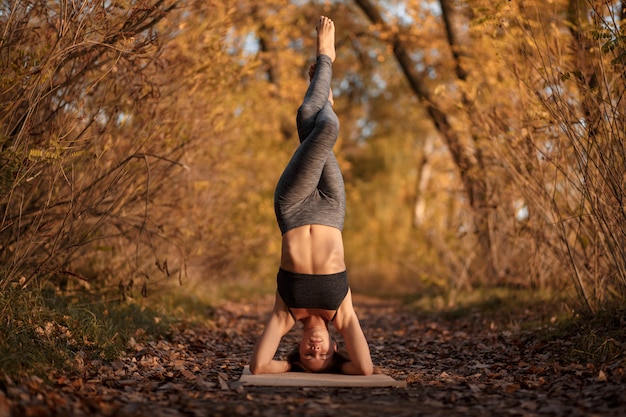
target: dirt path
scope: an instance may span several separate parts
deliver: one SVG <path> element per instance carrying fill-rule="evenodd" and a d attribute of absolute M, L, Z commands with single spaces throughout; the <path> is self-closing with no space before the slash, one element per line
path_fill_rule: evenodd
<path fill-rule="evenodd" d="M 626 415 L 626 379 L 623 362 L 607 364 L 601 368 L 575 363 L 559 364 L 558 350 L 567 348 L 568 341 L 544 342 L 531 332 L 506 330 L 476 314 L 450 321 L 435 317 L 419 317 L 392 304 L 377 301 L 357 299 L 356 306 L 371 347 L 375 364 L 383 367 L 393 378 L 407 380 L 408 388 L 290 388 L 244 387 L 237 382 L 271 305 L 271 299 L 254 304 L 240 303 L 227 304 L 213 312 L 213 321 L 205 326 L 180 325 L 166 340 L 145 344 L 134 344 L 124 359 L 112 363 L 88 362 L 80 374 L 53 374 L 51 385 L 35 378 L 24 384 L 17 385 L 9 381 L 0 386 L 0 417 L 69 415 L 78 416 L 335 416 L 468 416 L 609 416 Z M 280 346 L 285 352 L 296 339 L 296 332 L 287 335 L 288 342 Z"/>

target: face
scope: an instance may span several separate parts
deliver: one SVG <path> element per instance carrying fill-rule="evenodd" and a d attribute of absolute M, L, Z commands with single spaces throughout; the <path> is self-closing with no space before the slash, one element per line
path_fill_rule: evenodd
<path fill-rule="evenodd" d="M 333 354 L 336 348 L 336 344 L 331 338 L 327 329 L 319 327 L 309 329 L 305 329 L 303 333 L 303 337 L 299 347 L 300 359 L 301 364 L 309 371 L 314 372 L 319 372 L 329 367 L 332 361 Z"/>

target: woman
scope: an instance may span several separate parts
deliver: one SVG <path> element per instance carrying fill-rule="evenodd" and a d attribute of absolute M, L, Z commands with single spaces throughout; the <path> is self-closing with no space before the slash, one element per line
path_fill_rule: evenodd
<path fill-rule="evenodd" d="M 330 86 L 335 55 L 334 22 L 323 15 L 317 23 L 317 58 L 309 73 L 311 81 L 297 116 L 297 127 L 300 144 L 279 180 L 275 194 L 275 209 L 282 236 L 282 250 L 280 267 L 277 278 L 277 290 L 274 308 L 252 355 L 250 369 L 253 374 L 286 372 L 298 366 L 307 372 L 323 372 L 338 371 L 345 374 L 368 375 L 374 372 L 367 342 L 354 309 L 346 272 L 342 234 L 345 212 L 345 193 L 342 175 L 332 149 L 338 137 L 339 121 L 332 108 L 333 100 Z M 303 336 L 297 351 L 286 362 L 273 359 L 282 338 L 299 320 L 303 325 Z M 344 339 L 347 355 L 338 355 L 336 344 L 329 335 L 328 325 L 331 321 Z"/>

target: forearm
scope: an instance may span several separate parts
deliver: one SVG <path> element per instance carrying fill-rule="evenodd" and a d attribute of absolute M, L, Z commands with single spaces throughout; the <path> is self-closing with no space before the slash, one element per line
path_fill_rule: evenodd
<path fill-rule="evenodd" d="M 287 372 L 291 366 L 285 361 L 278 361 L 273 359 L 275 355 L 281 339 L 294 324 L 293 318 L 290 315 L 286 306 L 277 293 L 274 309 L 266 326 L 254 349 L 250 362 L 250 371 L 254 374 L 266 374 Z"/>
<path fill-rule="evenodd" d="M 362 334 L 354 336 L 356 340 L 352 340 L 346 341 L 348 353 L 349 353 L 350 361 L 345 363 L 342 367 L 342 373 L 352 375 L 371 375 L 373 372 L 373 365 L 369 348 L 364 336 Z"/>
<path fill-rule="evenodd" d="M 373 372 L 373 365 L 370 359 L 369 364 L 368 361 L 359 364 L 351 361 L 347 362 L 342 365 L 341 370 L 342 374 L 351 375 L 371 375 Z"/>
<path fill-rule="evenodd" d="M 261 364 L 255 362 L 251 362 L 250 366 L 250 370 L 252 374 L 274 374 L 287 372 L 290 370 L 290 366 L 287 361 L 277 360 L 271 360 L 269 363 Z"/>
<path fill-rule="evenodd" d="M 342 372 L 348 374 L 365 375 L 369 375 L 373 373 L 373 365 L 371 357 L 370 349 L 355 312 L 352 308 L 347 308 L 343 313 L 345 314 L 340 322 L 336 323 L 336 327 L 343 336 L 350 361 L 346 363 L 342 367 Z M 349 292 L 348 296 L 352 297 Z"/>

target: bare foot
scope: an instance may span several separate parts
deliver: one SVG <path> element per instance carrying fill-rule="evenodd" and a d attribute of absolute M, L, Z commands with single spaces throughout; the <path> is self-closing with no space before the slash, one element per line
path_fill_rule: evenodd
<path fill-rule="evenodd" d="M 316 26 L 317 34 L 317 55 L 323 54 L 329 56 L 334 63 L 336 57 L 335 48 L 335 30 L 334 23 L 329 17 L 321 16 Z"/>
<path fill-rule="evenodd" d="M 313 78 L 316 70 L 316 64 L 314 63 L 310 66 L 308 74 L 309 76 L 309 81 L 312 81 Z"/>

